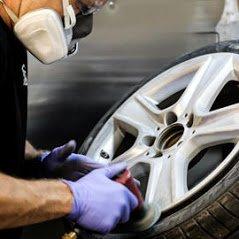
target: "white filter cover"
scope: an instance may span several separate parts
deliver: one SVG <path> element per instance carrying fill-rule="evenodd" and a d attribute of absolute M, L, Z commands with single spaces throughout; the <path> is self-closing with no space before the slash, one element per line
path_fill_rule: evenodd
<path fill-rule="evenodd" d="M 49 64 L 54 62 L 63 58 L 67 55 L 68 51 L 68 47 L 66 38 L 64 32 L 63 24 L 58 14 L 54 11 L 50 9 L 41 9 L 28 13 L 19 19 L 14 28 L 15 33 L 18 38 L 33 55 L 45 64 Z"/>

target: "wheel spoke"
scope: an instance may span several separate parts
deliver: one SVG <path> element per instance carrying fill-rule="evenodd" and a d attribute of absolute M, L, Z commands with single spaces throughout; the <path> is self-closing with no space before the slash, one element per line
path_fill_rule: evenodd
<path fill-rule="evenodd" d="M 189 144 L 185 144 L 181 149 L 177 151 L 175 155 L 173 156 L 171 166 L 171 177 L 172 197 L 172 201 L 177 201 L 181 198 L 188 192 L 187 179 L 189 160 L 190 159 L 194 149 L 190 147 L 190 145 Z"/>
<path fill-rule="evenodd" d="M 144 108 L 138 103 L 137 99 L 134 99 L 134 100 L 128 103 L 126 103 L 124 107 L 119 109 L 116 114 L 113 115 L 113 119 L 114 118 L 119 121 L 125 122 L 129 125 L 131 125 L 141 132 L 144 131 L 151 132 L 156 130 L 158 126 L 157 122 L 148 114 L 145 114 L 145 108 Z"/>
<path fill-rule="evenodd" d="M 169 171 L 170 173 L 170 161 L 168 161 L 166 166 L 163 158 L 158 159 L 152 158 L 150 158 L 143 153 L 145 152 L 139 152 L 136 154 L 129 156 L 133 151 L 135 149 L 131 149 L 123 155 L 120 156 L 114 160 L 114 164 L 116 162 L 125 161 L 127 164 L 129 169 L 131 169 L 133 173 L 135 166 L 136 168 L 139 163 L 143 167 L 148 166 L 150 170 L 149 171 L 148 180 L 145 198 L 145 202 L 149 204 L 153 202 L 156 203 L 154 202 L 160 203 L 161 206 L 166 205 L 171 202 L 170 176 Z M 127 160 L 126 160 L 125 156 L 128 156 Z"/>
<path fill-rule="evenodd" d="M 172 164 L 172 184 L 171 182 L 172 190 L 172 201 L 174 202 L 178 200 L 184 196 L 188 191 L 187 182 L 188 163 L 188 162 L 185 158 L 181 157 L 183 158 L 177 157 Z"/>
<path fill-rule="evenodd" d="M 206 146 L 210 146 L 222 143 L 237 142 L 239 135 L 239 104 L 235 104 L 228 107 L 222 108 L 222 109 L 210 112 L 201 117 L 201 121 L 199 126 L 195 128 L 193 140 L 196 144 L 201 146 L 205 145 Z"/>
<path fill-rule="evenodd" d="M 173 202 L 175 202 L 182 197 L 188 192 L 187 183 L 187 171 L 188 161 L 182 157 L 178 157 L 172 160 L 167 158 L 168 157 L 164 157 L 159 160 L 151 160 L 150 166 L 151 164 L 149 179 L 146 196 L 145 201 L 148 203 L 159 203 L 163 208 Z"/>
<path fill-rule="evenodd" d="M 170 170 L 171 164 L 170 160 L 167 159 L 167 157 L 163 157 L 158 160 L 152 159 L 147 161 L 150 163 L 150 171 L 148 185 L 145 199 L 146 203 L 159 203 L 161 207 L 165 207 L 165 205 L 168 205 L 172 200 L 171 189 L 171 185 Z"/>
<path fill-rule="evenodd" d="M 194 76 L 191 82 L 188 86 L 176 105 L 176 111 L 181 115 L 185 114 L 186 112 L 190 112 L 195 106 L 196 103 L 197 107 L 201 107 L 208 108 L 213 101 L 216 97 L 218 93 L 228 81 L 232 75 L 235 76 L 233 70 L 233 57 L 229 55 L 223 58 L 219 56 L 209 56 L 208 58 L 201 66 Z M 198 105 L 197 102 L 201 102 Z"/>
<path fill-rule="evenodd" d="M 154 134 L 154 131 L 147 125 L 146 125 L 139 121 L 130 117 L 124 115 L 117 113 L 119 114 L 114 115 L 114 119 L 116 120 L 117 124 L 122 126 L 123 128 L 127 128 L 127 129 L 132 131 L 137 130 L 137 132 L 133 132 L 132 134 L 136 134 L 141 135 L 145 134 L 152 135 Z"/>
<path fill-rule="evenodd" d="M 173 156 L 166 155 L 160 158 L 156 159 L 152 159 L 149 161 L 151 166 L 149 181 L 149 185 L 148 185 L 146 201 L 150 203 L 151 202 L 158 202 L 163 207 L 168 204 L 177 202 L 180 199 L 188 192 L 187 180 L 188 166 L 190 161 L 197 152 L 196 148 L 189 142 L 187 142 L 182 145 L 180 149 L 175 152 L 171 154 Z"/>
<path fill-rule="evenodd" d="M 155 123 L 163 124 L 163 116 L 162 111 L 157 108 L 156 106 L 157 102 L 155 102 L 151 99 L 148 97 L 140 95 L 138 95 L 137 94 L 136 99 L 141 106 L 142 106 L 145 111 L 153 121 L 157 122 Z"/>
<path fill-rule="evenodd" d="M 195 113 L 204 112 L 208 112 L 213 104 L 216 98 L 219 94 L 222 89 L 226 84 L 228 82 L 231 80 L 237 80 L 237 78 L 234 72 L 233 59 L 232 57 L 227 57 L 229 58 L 225 59 L 224 64 L 222 67 L 211 80 L 210 82 L 197 100 L 194 109 Z"/>
<path fill-rule="evenodd" d="M 133 147 L 122 154 L 118 156 L 118 157 L 113 160 L 114 163 L 122 162 L 123 161 L 127 163 L 128 167 L 131 167 L 139 162 L 140 162 L 140 160 L 148 158 L 145 155 L 146 150 L 147 152 L 147 148 L 141 146 L 136 143 Z"/>

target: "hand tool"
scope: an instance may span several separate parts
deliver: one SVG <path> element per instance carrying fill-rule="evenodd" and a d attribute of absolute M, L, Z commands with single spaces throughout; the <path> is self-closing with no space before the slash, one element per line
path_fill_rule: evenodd
<path fill-rule="evenodd" d="M 131 214 L 130 220 L 126 223 L 125 224 L 121 224 L 117 227 L 116 231 L 125 232 L 141 232 L 146 230 L 153 226 L 159 219 L 161 215 L 161 210 L 159 205 L 155 203 L 148 205 L 144 202 L 144 199 L 138 186 L 137 186 L 131 173 L 129 170 L 125 170 L 124 172 L 115 179 L 115 181 L 122 184 L 128 188 L 137 198 L 139 203 L 138 207 L 134 210 Z"/>
<path fill-rule="evenodd" d="M 155 203 L 155 204 L 146 205 L 143 197 L 138 186 L 137 186 L 131 173 L 129 170 L 125 170 L 125 171 L 114 179 L 116 182 L 120 183 L 128 188 L 137 198 L 139 203 L 137 208 L 131 213 L 131 217 L 129 221 L 127 223 L 118 225 L 116 229 L 115 230 L 116 234 L 117 232 L 124 233 L 130 233 L 141 232 L 146 230 L 153 226 L 159 219 L 161 214 L 161 210 L 159 205 Z M 61 238 L 63 239 L 77 239 L 84 230 L 79 229 L 77 226 L 70 233 L 66 234 Z"/>

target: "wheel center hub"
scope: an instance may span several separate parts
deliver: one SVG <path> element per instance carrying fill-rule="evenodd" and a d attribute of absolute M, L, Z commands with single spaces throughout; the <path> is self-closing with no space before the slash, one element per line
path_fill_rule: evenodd
<path fill-rule="evenodd" d="M 158 142 L 158 146 L 160 150 L 164 150 L 170 148 L 176 144 L 177 143 L 178 143 L 182 136 L 184 132 L 184 128 L 182 124 L 175 124 L 168 126 L 162 133 L 160 137 Z"/>

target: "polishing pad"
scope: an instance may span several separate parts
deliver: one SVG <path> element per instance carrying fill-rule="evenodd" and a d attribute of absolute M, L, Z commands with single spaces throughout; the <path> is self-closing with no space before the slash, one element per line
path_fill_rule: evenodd
<path fill-rule="evenodd" d="M 159 205 L 157 204 L 152 204 L 148 205 L 144 205 L 144 207 L 142 210 L 133 212 L 129 221 L 125 224 L 120 225 L 116 230 L 124 233 L 126 233 L 141 232 L 146 230 L 152 227 L 159 219 L 161 215 L 161 209 Z"/>

